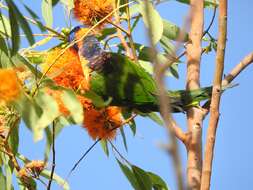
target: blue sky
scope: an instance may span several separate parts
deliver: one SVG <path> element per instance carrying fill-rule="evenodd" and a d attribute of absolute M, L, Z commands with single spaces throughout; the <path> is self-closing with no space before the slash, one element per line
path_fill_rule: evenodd
<path fill-rule="evenodd" d="M 253 129 L 251 125 L 253 122 L 252 112 L 253 102 L 251 98 L 253 97 L 253 91 L 250 83 L 253 82 L 253 66 L 251 66 L 234 81 L 240 85 L 224 93 L 221 104 L 221 114 L 216 143 L 211 189 L 228 189 L 232 190 L 243 189 L 250 189 L 252 182 L 253 158 L 252 139 Z M 176 189 L 172 163 L 170 157 L 162 150 L 158 148 L 158 144 L 167 142 L 166 130 L 147 119 L 140 117 L 136 119 L 137 123 L 137 135 L 133 137 L 129 129 L 126 128 L 129 151 L 125 152 L 121 137 L 116 138 L 115 144 L 121 152 L 132 163 L 146 170 L 159 174 L 167 183 L 171 189 Z M 72 175 L 69 181 L 72 190 L 87 189 L 98 190 L 102 189 L 115 190 L 119 189 L 126 190 L 132 189 L 129 183 L 120 170 L 111 151 L 110 158 L 106 157 L 100 146 L 96 146 L 79 166 Z M 229 1 L 228 14 L 228 36 L 225 63 L 225 74 L 229 72 L 242 58 L 253 50 L 253 33 L 252 19 L 253 15 L 252 11 L 253 3 L 251 0 L 244 0 L 239 3 L 235 1 Z M 57 139 L 56 144 L 56 173 L 61 176 L 65 177 L 75 162 L 79 159 L 82 154 L 93 142 L 87 134 L 85 130 L 77 126 L 65 127 Z M 32 159 L 43 159 L 45 141 L 42 141 L 34 144 L 32 140 L 32 134 L 22 125 L 20 139 L 20 152 Z M 170 1 L 158 8 L 162 17 L 182 26 L 188 11 L 188 6 Z M 213 52 L 202 57 L 201 74 L 201 82 L 202 86 L 211 85 L 215 60 Z M 168 84 L 169 88 L 176 89 L 184 88 L 185 84 L 185 64 L 179 65 L 180 79 L 169 79 Z M 61 9 L 57 7 L 54 12 L 54 27 L 65 25 Z M 146 42 L 143 25 L 139 25 L 134 35 L 134 39 L 138 42 Z M 186 174 L 186 152 L 184 147 L 180 142 L 180 152 L 182 159 L 184 171 Z M 28 0 L 24 0 L 34 11 L 40 15 L 40 3 L 35 3 Z M 177 114 L 175 117 L 182 128 L 186 128 L 185 116 Z M 205 136 L 207 128 L 208 118 L 204 121 L 203 132 L 203 142 L 205 142 Z M 206 10 L 206 23 L 209 23 L 212 14 L 212 10 Z M 53 190 L 57 190 L 62 188 L 53 183 Z M 217 27 L 213 27 L 211 31 L 214 35 L 217 31 Z M 216 20 L 213 26 L 217 26 Z M 22 44 L 25 48 L 26 43 Z"/>

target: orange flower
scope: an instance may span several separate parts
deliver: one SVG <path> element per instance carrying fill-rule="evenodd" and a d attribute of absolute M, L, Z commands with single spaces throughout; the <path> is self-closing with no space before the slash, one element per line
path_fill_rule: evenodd
<path fill-rule="evenodd" d="M 23 168 L 19 170 L 18 175 L 20 178 L 25 178 L 29 177 L 28 172 L 27 174 L 26 168 Z"/>
<path fill-rule="evenodd" d="M 45 162 L 38 160 L 34 160 L 26 164 L 23 168 L 19 170 L 18 175 L 23 184 L 27 187 L 31 187 L 32 178 L 38 178 L 41 172 L 45 167 L 46 166 Z M 27 188 L 30 189 L 32 188 Z"/>
<path fill-rule="evenodd" d="M 113 5 L 115 2 L 115 0 L 75 0 L 74 3 L 75 7 L 74 8 L 74 14 L 77 19 L 84 24 L 88 26 L 92 26 L 113 11 Z M 111 15 L 110 17 L 107 19 L 111 19 Z M 107 21 L 104 22 L 100 24 L 103 24 Z"/>
<path fill-rule="evenodd" d="M 89 99 L 79 95 L 77 95 L 78 100 L 80 101 L 83 106 L 84 110 L 89 110 L 93 108 L 92 101 Z"/>
<path fill-rule="evenodd" d="M 20 94 L 21 90 L 21 86 L 20 86 L 18 78 L 15 71 L 12 69 L 0 69 L 0 102 L 3 101 L 7 103 L 13 101 L 17 99 Z"/>
<path fill-rule="evenodd" d="M 25 169 L 29 172 L 32 177 L 38 177 L 43 169 L 46 167 L 46 163 L 44 161 L 38 160 L 34 160 L 30 162 L 25 165 Z"/>
<path fill-rule="evenodd" d="M 120 108 L 112 106 L 104 109 L 98 110 L 97 110 L 93 108 L 85 111 L 84 121 L 84 125 L 83 127 L 87 129 L 88 133 L 94 140 L 98 138 L 105 139 L 111 139 L 115 138 L 116 134 L 116 129 L 120 127 L 122 124 L 122 119 L 121 112 Z"/>
<path fill-rule="evenodd" d="M 89 81 L 90 79 L 89 70 L 83 69 L 78 55 L 75 51 L 71 49 L 67 49 L 55 63 L 55 60 L 59 54 L 60 55 L 62 51 L 60 48 L 55 48 L 50 51 L 43 67 L 43 71 L 46 72 L 49 68 L 48 75 L 53 75 L 53 79 L 58 85 L 76 90 L 80 88 L 85 91 L 89 90 Z M 77 97 L 83 106 L 84 112 L 84 125 L 83 127 L 87 129 L 89 135 L 94 139 L 100 138 L 105 139 L 113 139 L 116 135 L 116 129 L 122 125 L 122 119 L 121 112 L 120 108 L 116 107 L 109 107 L 99 110 L 95 109 L 93 105 L 91 100 L 79 95 Z M 60 112 L 65 116 L 68 116 L 70 113 L 66 106 L 63 102 L 61 98 L 61 91 L 53 90 L 48 90 L 48 93 L 54 97 L 58 103 Z M 84 35 L 81 33 L 77 35 Z"/>
<path fill-rule="evenodd" d="M 87 78 L 89 78 L 89 74 L 88 71 L 85 73 L 86 77 L 84 75 L 79 57 L 76 51 L 70 48 L 68 48 L 62 55 L 63 49 L 59 48 L 55 48 L 50 51 L 49 51 L 44 64 L 42 64 L 42 66 L 43 72 L 47 72 L 47 75 L 51 76 L 56 83 L 57 85 L 76 90 L 76 89 L 80 88 L 86 91 L 89 87 L 88 83 Z M 58 59 L 56 58 L 60 55 L 61 55 Z"/>

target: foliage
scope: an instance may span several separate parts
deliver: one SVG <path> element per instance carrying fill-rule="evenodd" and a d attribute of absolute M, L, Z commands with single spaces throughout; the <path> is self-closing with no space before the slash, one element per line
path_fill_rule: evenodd
<path fill-rule="evenodd" d="M 27 163 L 31 163 L 28 156 L 24 156 L 19 153 L 19 126 L 22 121 L 33 134 L 34 142 L 46 138 L 47 140 L 46 150 L 44 161 L 48 160 L 50 150 L 55 140 L 53 136 L 57 136 L 66 125 L 78 125 L 83 126 L 85 113 L 91 109 L 99 115 L 106 114 L 109 118 L 104 119 L 103 126 L 108 125 L 108 134 L 120 127 L 120 132 L 125 148 L 127 149 L 127 137 L 122 126 L 129 125 L 135 136 L 137 128 L 134 121 L 136 115 L 148 117 L 160 125 L 164 124 L 159 115 L 153 112 L 138 111 L 126 108 L 122 109 L 121 122 L 115 115 L 111 116 L 106 110 L 116 98 L 105 99 L 94 91 L 85 91 L 87 88 L 78 83 L 77 87 L 66 85 L 61 76 L 65 71 L 64 80 L 73 72 L 73 64 L 69 69 L 63 65 L 63 58 L 74 45 L 67 40 L 71 27 L 67 26 L 56 31 L 52 26 L 57 26 L 57 21 L 53 18 L 54 6 L 63 6 L 66 14 L 70 15 L 74 5 L 74 0 L 41 0 L 42 17 L 38 16 L 30 7 L 12 0 L 5 0 L 0 3 L 0 69 L 4 72 L 7 68 L 15 71 L 22 89 L 18 98 L 10 102 L 0 99 L 0 133 L 1 149 L 0 158 L 1 162 L 0 175 L 0 185 L 7 190 L 13 189 L 12 176 L 16 177 L 20 183 L 20 189 L 36 189 L 36 185 L 41 179 L 49 181 L 54 180 L 66 190 L 70 188 L 65 180 L 56 174 L 52 176 L 45 164 L 42 166 L 34 165 L 28 168 Z M 151 37 L 154 44 L 159 47 L 158 57 L 160 62 L 164 64 L 170 61 L 169 55 L 175 51 L 175 47 L 179 40 L 186 44 L 188 40 L 188 34 L 184 33 L 180 38 L 183 29 L 172 22 L 161 17 L 155 6 L 161 1 L 149 1 L 147 5 L 143 0 L 131 1 L 121 0 L 115 5 L 113 13 L 111 9 L 102 17 L 99 12 L 93 12 L 85 15 L 92 15 L 92 18 L 85 18 L 85 22 L 98 33 L 97 37 L 107 51 L 113 51 L 115 55 L 123 56 L 122 61 L 130 68 L 134 60 L 141 69 L 136 71 L 142 79 L 153 74 L 153 65 L 152 48 L 134 41 L 131 34 L 135 32 L 135 28 L 142 20 L 147 28 L 153 28 Z M 168 188 L 164 180 L 156 174 L 144 170 L 137 166 L 126 164 L 117 160 L 120 167 L 135 190 L 167 190 Z M 202 89 L 201 93 L 193 97 L 190 102 L 185 102 L 186 106 L 182 111 L 197 104 L 201 101 L 210 98 L 210 90 Z M 178 65 L 182 63 L 179 58 L 176 58 L 166 72 L 166 77 L 172 77 L 179 78 Z M 105 152 L 109 157 L 109 146 L 113 146 L 110 140 L 114 135 L 97 136 Z M 206 52 L 216 50 L 216 40 L 209 35 L 204 38 L 209 44 L 206 48 Z M 49 54 L 58 49 L 62 50 L 51 61 L 46 69 L 43 65 Z M 45 37 L 39 40 L 33 32 L 37 27 Z M 25 35 L 29 47 L 22 47 L 21 32 Z M 180 98 L 185 95 L 185 90 L 171 93 L 175 97 Z M 219 5 L 209 0 L 205 2 L 206 7 L 212 8 Z M 80 66 L 82 80 L 87 76 L 85 69 Z M 47 44 L 50 40 L 55 44 L 49 48 Z M 146 87 L 153 88 L 152 80 Z M 116 36 L 121 42 L 112 40 Z M 103 11 L 109 7 L 99 7 Z M 152 25 L 147 21 L 152 18 Z M 178 1 L 184 3 L 189 3 L 189 1 Z M 128 25 L 127 30 L 122 27 Z M 38 47 L 45 50 L 38 51 Z M 98 79 L 92 83 L 100 82 Z M 82 34 L 83 38 L 88 34 Z M 99 4 L 95 6 L 103 6 Z"/>

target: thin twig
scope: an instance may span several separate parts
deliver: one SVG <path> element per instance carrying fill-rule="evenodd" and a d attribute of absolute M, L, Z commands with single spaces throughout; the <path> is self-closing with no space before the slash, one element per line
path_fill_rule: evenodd
<path fill-rule="evenodd" d="M 118 37 L 120 40 L 126 52 L 126 55 L 131 58 L 133 58 L 131 50 L 126 41 L 121 31 L 118 27 L 116 27 L 117 31 Z M 117 10 L 114 14 L 116 25 L 118 25 L 119 27 L 120 23 L 119 14 L 119 10 Z M 115 10 L 119 5 L 120 1 L 118 1 Z M 128 32 L 129 31 L 124 32 L 127 34 Z M 113 22 L 112 24 L 115 26 Z"/>
<path fill-rule="evenodd" d="M 36 179 L 42 183 L 46 188 L 47 186 L 47 185 L 41 178 L 37 177 Z"/>
<path fill-rule="evenodd" d="M 135 48 L 133 39 L 132 34 L 132 28 L 131 24 L 130 11 L 129 5 L 126 7 L 127 17 L 128 32 L 127 36 L 129 40 L 130 45 L 132 52 L 133 57 L 136 62 L 138 61 L 138 56 L 137 58 L 136 50 Z M 128 4 L 128 0 L 126 0 L 127 2 Z"/>
<path fill-rule="evenodd" d="M 95 145 L 103 139 L 100 138 L 98 139 L 86 150 L 82 156 L 74 165 L 68 174 L 64 181 L 64 182 L 63 186 L 66 183 L 70 176 L 76 168 L 80 163 L 88 154 L 95 146 Z M 137 115 L 138 114 L 134 114 L 123 122 L 120 127 L 124 126 L 125 125 L 132 121 Z M 111 131 L 118 129 L 119 127 L 114 127 L 116 128 L 112 128 Z"/>
<path fill-rule="evenodd" d="M 211 21 L 209 25 L 205 31 L 204 30 L 203 36 L 205 36 L 205 34 L 209 33 L 209 31 L 212 26 L 213 25 L 217 10 L 217 7 L 215 7 L 213 13 Z"/>
<path fill-rule="evenodd" d="M 106 47 L 111 47 L 107 44 L 109 44 L 109 41 L 113 39 L 119 37 L 115 34 L 111 35 L 106 39 L 106 41 L 104 43 L 104 48 L 102 49 L 106 49 Z"/>
<path fill-rule="evenodd" d="M 108 140 L 112 147 L 115 152 L 119 155 L 122 160 L 124 160 L 130 167 L 132 165 L 119 151 L 115 145 L 109 140 Z"/>
<path fill-rule="evenodd" d="M 65 180 L 63 181 L 65 181 L 64 184 L 66 182 L 72 173 L 76 168 L 79 164 L 86 156 L 95 146 L 97 143 L 101 141 L 101 138 L 100 138 L 96 140 L 85 152 L 82 156 L 74 165 L 68 174 Z"/>
<path fill-rule="evenodd" d="M 55 143 L 55 121 L 53 121 L 52 128 L 52 166 L 50 178 L 48 182 L 47 190 L 50 190 L 51 189 L 51 185 L 53 178 L 56 165 L 56 158 Z"/>
<path fill-rule="evenodd" d="M 227 28 L 227 0 L 220 0 L 219 11 L 219 27 L 217 47 L 216 64 L 215 72 L 214 77 L 212 94 L 210 108 L 210 115 L 209 126 L 207 132 L 207 136 L 205 148 L 204 159 L 202 173 L 201 186 L 201 190 L 208 190 L 210 189 L 210 185 L 212 169 L 213 154 L 215 142 L 216 135 L 216 131 L 218 126 L 219 116 L 219 110 L 221 94 L 222 77 L 223 75 L 224 66 L 225 50 L 226 46 Z"/>
<path fill-rule="evenodd" d="M 33 34 L 33 36 L 34 36 L 38 37 L 36 36 L 49 37 L 57 37 L 57 35 L 55 34 L 45 33 L 47 34 L 41 34 L 37 33 L 39 34 Z M 21 34 L 20 37 L 26 37 L 26 35 L 25 34 Z"/>
<path fill-rule="evenodd" d="M 43 25 L 43 29 L 44 28 L 50 32 L 54 34 L 60 38 L 63 39 L 67 38 L 62 34 L 49 27 Z M 38 25 L 38 23 L 34 20 L 26 16 L 24 16 L 25 19 L 31 23 L 35 25 Z"/>
<path fill-rule="evenodd" d="M 5 143 L 4 145 L 5 151 L 9 157 L 9 158 L 12 163 L 14 167 L 17 171 L 17 173 L 20 169 L 20 167 L 15 156 L 16 155 L 14 155 L 12 150 L 8 144 L 9 143 Z"/>

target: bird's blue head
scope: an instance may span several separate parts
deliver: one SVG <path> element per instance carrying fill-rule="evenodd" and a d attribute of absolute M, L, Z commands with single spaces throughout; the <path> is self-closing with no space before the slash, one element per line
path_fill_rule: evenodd
<path fill-rule="evenodd" d="M 81 40 L 83 41 L 74 44 L 74 46 L 73 46 L 76 51 L 79 51 L 79 55 L 83 56 L 87 59 L 89 60 L 95 57 L 100 55 L 103 51 L 101 48 L 101 44 L 98 40 L 96 36 L 93 34 L 87 34 L 89 28 L 88 28 L 84 26 L 77 26 L 71 30 L 68 37 L 68 41 L 71 42 L 80 39 L 86 34 L 86 36 Z"/>

